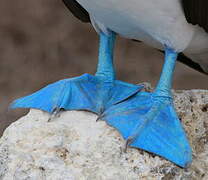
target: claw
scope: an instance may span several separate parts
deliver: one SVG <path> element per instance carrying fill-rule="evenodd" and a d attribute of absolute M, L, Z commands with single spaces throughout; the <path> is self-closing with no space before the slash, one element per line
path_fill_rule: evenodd
<path fill-rule="evenodd" d="M 55 108 L 54 109 L 48 120 L 48 122 L 50 122 L 54 119 L 58 117 L 60 117 L 60 115 L 61 109 L 57 107 Z"/>
<path fill-rule="evenodd" d="M 130 145 L 134 140 L 134 138 L 130 137 L 125 141 L 124 149 L 124 153 L 127 153 L 127 150 Z"/>
<path fill-rule="evenodd" d="M 96 122 L 101 121 L 103 117 L 103 115 L 99 115 L 96 120 Z"/>

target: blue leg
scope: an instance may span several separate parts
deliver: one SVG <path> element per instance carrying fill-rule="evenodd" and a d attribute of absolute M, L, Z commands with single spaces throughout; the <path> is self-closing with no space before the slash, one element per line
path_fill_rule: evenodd
<path fill-rule="evenodd" d="M 115 36 L 116 36 L 114 32 L 109 31 L 108 35 L 101 33 L 100 36 L 100 43 L 99 54 L 98 67 L 97 72 L 95 76 L 89 74 L 85 74 L 81 76 L 69 79 L 65 79 L 49 85 L 42 89 L 28 96 L 18 99 L 12 103 L 11 108 L 31 108 L 40 109 L 48 112 L 55 115 L 62 109 L 69 110 L 87 110 L 96 113 L 101 116 L 106 109 L 114 104 L 124 100 L 136 93 L 143 87 L 134 85 L 115 80 L 115 74 L 113 64 L 113 52 L 114 48 Z"/>
<path fill-rule="evenodd" d="M 182 167 L 186 167 L 192 160 L 191 149 L 179 119 L 174 109 L 173 100 L 171 92 L 171 87 L 174 68 L 177 57 L 177 53 L 172 50 L 167 48 L 166 51 L 165 61 L 161 77 L 157 86 L 154 92 L 152 93 L 141 92 L 125 101 L 118 104 L 109 108 L 104 114 L 104 118 L 108 124 L 116 128 L 122 135 L 126 141 L 126 146 L 130 146 L 146 150 L 146 151 L 154 153 L 163 157 L 169 160 Z"/>

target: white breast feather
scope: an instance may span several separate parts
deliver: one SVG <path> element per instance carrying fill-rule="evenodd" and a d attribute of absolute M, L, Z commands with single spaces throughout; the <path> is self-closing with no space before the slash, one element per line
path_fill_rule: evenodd
<path fill-rule="evenodd" d="M 165 45 L 170 47 L 179 52 L 181 52 L 185 50 L 185 54 L 190 57 L 194 57 L 196 61 L 204 64 L 208 63 L 207 56 L 208 58 L 208 35 L 200 28 L 187 23 L 180 2 L 180 0 L 77 0 L 89 13 L 93 21 L 94 26 L 97 31 L 101 31 L 106 32 L 107 28 L 108 29 L 112 30 L 122 36 L 131 39 L 135 39 L 139 40 L 156 48 L 162 49 Z"/>

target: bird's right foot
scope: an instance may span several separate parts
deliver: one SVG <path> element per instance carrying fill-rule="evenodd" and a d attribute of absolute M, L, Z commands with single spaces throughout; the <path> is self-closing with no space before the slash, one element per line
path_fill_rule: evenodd
<path fill-rule="evenodd" d="M 93 112 L 97 114 L 102 120 L 102 115 L 104 111 L 113 105 L 125 100 L 126 99 L 140 91 L 144 87 L 140 86 L 131 84 L 116 80 L 108 82 L 100 77 L 94 76 L 89 74 L 85 74 L 75 78 L 61 80 L 55 83 L 51 84 L 40 90 L 30 95 L 16 100 L 12 103 L 11 108 L 31 108 L 43 110 L 49 112 L 51 115 L 51 119 L 57 116 L 61 109 L 68 110 L 85 110 Z"/>

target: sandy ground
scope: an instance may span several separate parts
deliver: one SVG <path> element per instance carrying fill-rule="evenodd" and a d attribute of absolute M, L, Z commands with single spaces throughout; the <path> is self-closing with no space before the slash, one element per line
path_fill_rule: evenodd
<path fill-rule="evenodd" d="M 23 0 L 19 1 L 9 0 L 1 0 L 0 3 L 0 134 L 12 122 L 22 115 L 26 111 L 18 110 L 8 110 L 8 105 L 16 98 L 26 95 L 39 89 L 49 83 L 65 78 L 77 76 L 83 73 L 94 73 L 96 68 L 98 37 L 90 25 L 81 23 L 71 15 L 63 5 L 61 0 Z M 117 42 L 115 60 L 118 79 L 134 83 L 144 82 L 148 81 L 154 85 L 158 80 L 163 60 L 163 55 L 150 47 L 148 47 L 143 44 L 119 38 Z M 175 74 L 174 89 L 204 89 L 208 88 L 208 78 L 205 76 L 178 63 Z"/>

